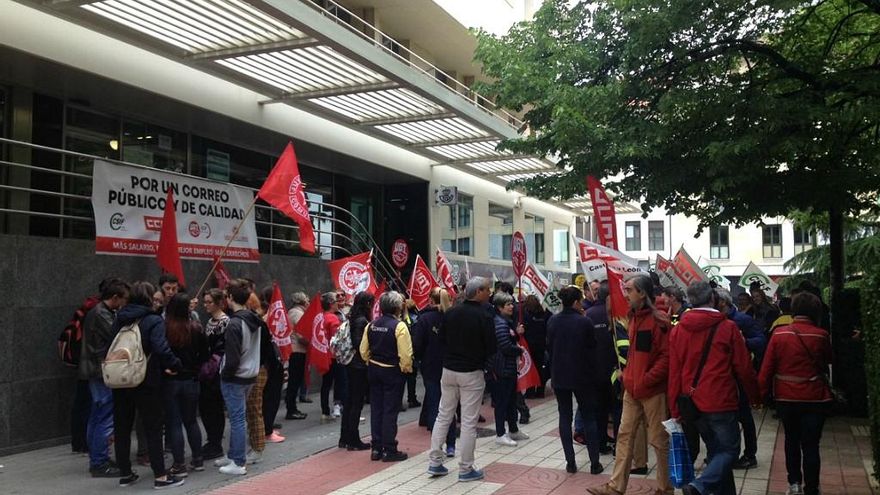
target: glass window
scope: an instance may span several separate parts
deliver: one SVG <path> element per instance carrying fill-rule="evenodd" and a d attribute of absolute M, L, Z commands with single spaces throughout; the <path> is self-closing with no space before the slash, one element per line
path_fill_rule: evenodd
<path fill-rule="evenodd" d="M 260 188 L 274 163 L 273 157 L 262 153 L 256 152 L 198 136 L 192 135 L 192 161 L 191 174 L 195 176 L 227 181 L 231 183 L 254 188 Z M 305 173 L 301 170 L 304 182 L 308 180 Z"/>
<path fill-rule="evenodd" d="M 565 265 L 569 263 L 569 250 L 570 238 L 568 229 L 559 224 L 555 224 L 553 232 L 554 240 L 554 263 L 558 265 Z"/>
<path fill-rule="evenodd" d="M 444 251 L 469 256 L 473 256 L 473 197 L 464 195 L 459 192 L 457 205 L 448 206 L 444 206 L 447 210 L 448 218 L 448 222 L 444 222 L 441 237 L 441 246 Z"/>
<path fill-rule="evenodd" d="M 729 226 L 710 226 L 710 259 L 729 259 Z"/>
<path fill-rule="evenodd" d="M 654 251 L 662 251 L 664 248 L 664 221 L 648 221 L 648 232 L 649 250 Z"/>
<path fill-rule="evenodd" d="M 764 258 L 782 258 L 781 227 L 781 225 L 766 225 L 762 227 L 762 233 L 763 255 Z"/>
<path fill-rule="evenodd" d="M 122 151 L 123 161 L 134 163 L 158 169 L 182 173 L 186 173 L 187 153 L 187 134 L 162 127 L 137 121 L 127 120 L 123 123 L 122 138 Z"/>
<path fill-rule="evenodd" d="M 513 209 L 498 205 L 490 202 L 488 219 L 489 229 L 489 257 L 496 259 L 511 260 L 511 246 L 513 230 Z"/>
<path fill-rule="evenodd" d="M 641 251 L 641 234 L 640 229 L 641 225 L 641 221 L 625 222 L 625 245 L 627 251 Z"/>
<path fill-rule="evenodd" d="M 527 253 L 530 261 L 537 264 L 545 264 L 545 252 L 544 231 L 545 223 L 544 218 L 529 214 L 525 214 L 524 231 L 523 231 L 527 247 Z"/>
<path fill-rule="evenodd" d="M 794 226 L 794 254 L 800 254 L 810 249 L 815 246 L 815 237 L 812 232 L 806 230 L 800 227 Z"/>

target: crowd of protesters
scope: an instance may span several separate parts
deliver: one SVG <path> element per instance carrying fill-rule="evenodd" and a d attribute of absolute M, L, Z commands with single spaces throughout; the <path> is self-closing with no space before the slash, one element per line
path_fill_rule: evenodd
<path fill-rule="evenodd" d="M 354 353 L 348 361 L 333 364 L 320 380 L 321 422 L 340 421 L 339 448 L 368 451 L 373 461 L 394 462 L 408 458 L 396 443 L 399 410 L 422 405 L 420 424 L 431 432 L 428 472 L 432 477 L 448 474 L 444 461 L 459 456 L 459 481 L 481 480 L 485 474 L 473 463 L 480 409 L 488 394 L 494 409 L 495 443 L 511 449 L 530 438 L 519 426 L 529 422 L 528 398 L 543 398 L 548 379 L 558 404 L 560 438 L 568 472 L 578 471 L 573 442 L 586 445 L 590 474 L 603 473 L 600 455 L 615 454 L 616 462 L 609 483 L 588 489 L 594 495 L 624 494 L 631 474 L 647 474 L 647 445 L 655 448 L 658 493 L 672 493 L 667 462 L 669 437 L 662 423 L 671 417 L 682 422 L 691 458 L 701 475 L 682 490 L 687 494 L 735 494 L 732 471 L 757 467 L 757 434 L 751 410 L 772 398 L 785 430 L 785 449 L 790 495 L 819 493 L 819 444 L 824 420 L 833 399 L 826 377 L 830 356 L 826 309 L 812 287 L 797 289 L 774 305 L 758 286 L 734 299 L 729 291 L 704 282 L 694 282 L 686 290 L 660 287 L 656 277 L 637 275 L 626 280 L 623 290 L 630 309 L 626 320 L 611 318 L 608 281 L 561 288 L 562 311 L 552 315 L 534 295 L 516 302 L 512 285 L 475 277 L 462 286 L 457 297 L 441 287 L 432 289 L 428 306 L 419 311 L 400 292 L 357 293 L 350 302 L 342 292 L 321 294 L 321 324 L 328 341 L 345 323 Z M 137 461 L 152 468 L 155 488 L 179 486 L 190 472 L 204 470 L 207 460 L 226 475 L 245 475 L 249 464 L 260 462 L 266 443 L 286 440 L 274 426 L 283 397 L 288 421 L 307 418 L 298 404 L 311 401 L 304 390 L 309 341 L 297 333 L 291 334 L 292 352 L 285 363 L 265 321 L 272 288 L 257 292 L 253 281 L 237 279 L 199 295 L 187 294 L 174 276 L 164 274 L 157 284 L 109 279 L 100 283 L 100 301 L 85 314 L 79 376 L 92 396 L 84 435 L 92 477 L 117 478 L 122 487 L 139 480 L 131 461 L 131 433 L 137 433 Z M 101 365 L 117 331 L 137 321 L 148 362 L 146 379 L 136 388 L 111 390 L 102 382 Z M 526 342 L 541 385 L 519 391 L 519 364 Z M 304 317 L 309 300 L 303 291 L 290 294 L 288 320 L 294 326 Z M 360 427 L 364 403 L 370 403 L 370 443 L 362 441 Z M 412 384 L 419 369 L 424 381 L 424 404 L 419 403 Z M 700 462 L 701 440 L 708 452 Z M 173 458 L 166 470 L 166 448 Z M 190 448 L 190 462 L 186 463 L 185 444 Z"/>

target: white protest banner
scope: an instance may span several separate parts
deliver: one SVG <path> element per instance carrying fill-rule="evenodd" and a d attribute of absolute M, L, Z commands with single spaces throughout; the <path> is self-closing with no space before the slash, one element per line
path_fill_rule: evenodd
<path fill-rule="evenodd" d="M 776 283 L 759 268 L 754 262 L 750 262 L 739 281 L 739 286 L 749 290 L 750 284 L 756 282 L 760 284 L 763 291 L 764 291 L 768 298 L 772 298 L 778 289 L 778 284 Z"/>
<path fill-rule="evenodd" d="M 172 188 L 174 192 L 180 258 L 212 260 L 230 240 L 235 228 L 241 221 L 254 196 L 253 192 L 241 187 L 193 177 L 95 160 L 94 164 L 92 198 L 96 229 L 96 252 L 100 254 L 156 256 L 168 188 Z M 259 262 L 259 255 L 254 216 L 249 216 L 223 256 L 225 261 Z"/>
<path fill-rule="evenodd" d="M 574 236 L 574 241 L 578 250 L 578 254 L 586 279 L 590 282 L 607 280 L 607 271 L 606 266 L 625 277 L 639 273 L 647 273 L 637 266 L 637 261 L 620 252 Z"/>
<path fill-rule="evenodd" d="M 726 277 L 721 274 L 721 267 L 717 265 L 713 265 L 709 264 L 702 267 L 702 271 L 709 277 L 710 282 L 713 281 L 719 286 L 728 290 L 730 289 L 730 280 Z"/>
<path fill-rule="evenodd" d="M 523 296 L 534 295 L 549 310 L 555 312 L 561 309 L 561 301 L 558 297 L 558 290 L 553 289 L 552 282 L 533 264 L 529 261 L 523 273 L 521 285 Z"/>

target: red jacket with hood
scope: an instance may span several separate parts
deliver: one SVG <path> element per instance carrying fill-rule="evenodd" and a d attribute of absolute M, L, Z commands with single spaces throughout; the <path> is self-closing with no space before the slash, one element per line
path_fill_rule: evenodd
<path fill-rule="evenodd" d="M 672 417 L 680 417 L 676 402 L 678 395 L 688 395 L 699 365 L 705 343 L 713 326 L 718 325 L 704 368 L 692 397 L 695 404 L 701 412 L 708 413 L 730 412 L 738 410 L 739 394 L 737 382 L 741 383 L 752 404 L 758 402 L 758 386 L 750 355 L 741 332 L 735 323 L 716 310 L 695 308 L 684 313 L 679 324 L 672 331 L 670 337 L 670 363 L 668 387 L 668 401 Z"/>
<path fill-rule="evenodd" d="M 627 363 L 623 373 L 623 383 L 626 391 L 635 399 L 646 399 L 665 392 L 667 385 L 669 358 L 668 352 L 669 322 L 668 316 L 651 308 L 644 308 L 630 314 L 628 329 L 629 340 L 630 344 L 627 357 Z"/>
<path fill-rule="evenodd" d="M 787 402 L 829 402 L 833 400 L 832 392 L 825 381 L 819 374 L 819 367 L 825 373 L 832 357 L 832 350 L 828 332 L 806 321 L 796 320 L 792 324 L 775 329 L 766 352 L 759 375 L 762 397 L 767 397 L 772 386 L 775 400 Z"/>

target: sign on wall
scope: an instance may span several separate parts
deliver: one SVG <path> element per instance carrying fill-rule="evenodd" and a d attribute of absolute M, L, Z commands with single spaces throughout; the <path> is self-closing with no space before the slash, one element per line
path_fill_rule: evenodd
<path fill-rule="evenodd" d="M 156 256 L 168 186 L 174 189 L 180 257 L 184 258 L 210 260 L 219 255 L 230 239 L 236 226 L 240 223 L 253 198 L 253 192 L 241 187 L 149 169 L 144 169 L 96 160 L 94 165 L 92 197 L 96 229 L 96 253 L 101 254 Z M 259 255 L 254 216 L 250 214 L 223 256 L 226 261 L 259 262 Z"/>

